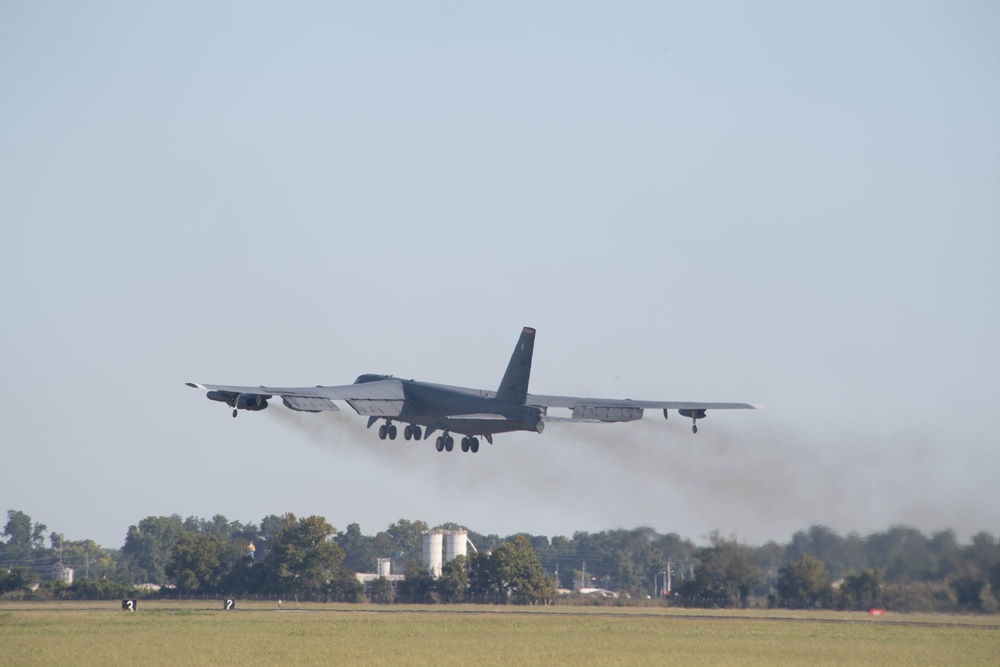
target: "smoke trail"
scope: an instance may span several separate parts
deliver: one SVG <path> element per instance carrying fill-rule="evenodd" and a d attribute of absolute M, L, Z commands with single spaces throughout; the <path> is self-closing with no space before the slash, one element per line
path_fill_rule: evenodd
<path fill-rule="evenodd" d="M 305 414 L 281 408 L 265 412 L 283 425 L 294 429 L 307 438 L 310 443 L 339 456 L 361 457 L 374 460 L 384 466 L 407 472 L 418 470 L 439 473 L 461 470 L 464 474 L 456 479 L 459 483 L 474 487 L 485 479 L 498 480 L 507 483 L 524 484 L 527 488 L 544 487 L 553 483 L 562 483 L 563 473 L 541 464 L 538 448 L 533 447 L 511 448 L 511 438 L 518 439 L 518 435 L 500 435 L 496 445 L 492 446 L 482 440 L 482 450 L 477 455 L 463 454 L 458 450 L 449 453 L 438 453 L 434 447 L 434 438 L 418 441 L 406 441 L 400 436 L 395 440 L 379 440 L 375 428 L 367 430 L 365 418 L 346 412 L 327 412 L 315 414 Z M 511 455 L 517 453 L 517 467 L 511 468 Z M 470 464 L 462 468 L 456 468 L 464 463 Z"/>
<path fill-rule="evenodd" d="M 882 441 L 846 432 L 824 436 L 805 435 L 774 424 L 706 424 L 697 436 L 681 433 L 688 425 L 673 423 L 668 427 L 649 421 L 627 425 L 622 433 L 574 428 L 573 441 L 619 476 L 628 476 L 636 482 L 628 487 L 633 509 L 650 512 L 668 497 L 701 526 L 722 528 L 763 541 L 818 522 L 838 530 L 872 532 L 900 522 L 928 531 L 949 527 L 966 534 L 997 525 L 999 509 L 982 500 L 992 494 L 994 465 L 987 465 L 973 453 L 959 459 L 926 436 L 900 436 Z"/>
<path fill-rule="evenodd" d="M 472 514 L 469 524 L 494 523 L 525 531 L 554 535 L 573 531 L 644 525 L 697 537 L 716 529 L 756 542 L 786 539 L 793 531 L 819 522 L 843 533 L 854 529 L 866 534 L 900 522 L 928 531 L 949 527 L 961 534 L 994 528 L 998 523 L 998 509 L 983 500 L 992 494 L 994 465 L 985 465 L 971 457 L 956 461 L 928 437 L 902 436 L 882 442 L 855 434 L 806 435 L 762 420 L 706 423 L 697 436 L 690 433 L 688 422 L 649 419 L 627 424 L 591 425 L 551 424 L 543 436 L 523 433 L 498 436 L 495 446 L 485 444 L 479 454 L 436 453 L 431 441 L 380 441 L 359 416 L 348 413 L 302 414 L 280 409 L 266 412 L 336 456 L 372 460 L 399 485 L 417 478 L 435 489 L 427 507 L 460 507 Z M 423 508 L 412 499 L 398 498 L 399 516 Z"/>

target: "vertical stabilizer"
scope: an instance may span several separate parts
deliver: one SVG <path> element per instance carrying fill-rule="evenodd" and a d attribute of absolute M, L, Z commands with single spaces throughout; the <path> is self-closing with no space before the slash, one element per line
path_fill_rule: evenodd
<path fill-rule="evenodd" d="M 522 405 L 526 402 L 535 335 L 535 329 L 524 326 L 495 398 L 503 401 Z"/>

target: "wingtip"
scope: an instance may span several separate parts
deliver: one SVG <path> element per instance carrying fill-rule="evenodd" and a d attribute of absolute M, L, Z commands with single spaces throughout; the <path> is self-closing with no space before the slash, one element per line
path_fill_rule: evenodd
<path fill-rule="evenodd" d="M 192 388 L 199 389 L 205 389 L 202 385 L 195 383 L 190 382 L 186 382 L 185 385 Z"/>

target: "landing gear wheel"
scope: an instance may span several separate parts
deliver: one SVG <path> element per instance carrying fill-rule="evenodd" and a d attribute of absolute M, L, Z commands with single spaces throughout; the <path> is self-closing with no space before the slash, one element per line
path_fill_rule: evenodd
<path fill-rule="evenodd" d="M 452 436 L 447 436 L 444 443 L 445 449 L 449 452 L 453 451 L 454 445 L 454 440 Z"/>
<path fill-rule="evenodd" d="M 234 409 L 232 413 L 232 417 L 235 418 L 237 417 L 238 411 L 237 409 Z"/>
<path fill-rule="evenodd" d="M 397 427 L 394 425 L 389 425 L 387 429 L 388 433 L 389 440 L 394 440 L 397 435 Z"/>
<path fill-rule="evenodd" d="M 379 428 L 378 435 L 381 440 L 385 440 L 387 436 L 388 432 L 387 426 L 383 425 L 382 424 Z"/>
<path fill-rule="evenodd" d="M 696 424 L 695 424 L 693 425 L 692 426 L 692 433 L 697 434 L 698 430 L 698 428 Z"/>
<path fill-rule="evenodd" d="M 470 447 L 469 438 L 464 436 L 461 441 L 461 449 L 463 453 L 467 453 Z"/>
<path fill-rule="evenodd" d="M 422 431 L 420 427 L 416 425 L 412 425 L 412 436 L 414 440 L 420 440 L 422 436 Z"/>
<path fill-rule="evenodd" d="M 438 452 L 442 452 L 443 451 L 445 447 L 444 442 L 444 438 L 439 436 L 436 440 L 436 441 L 435 445 Z"/>
<path fill-rule="evenodd" d="M 478 438 L 472 438 L 470 444 L 470 451 L 473 453 L 477 453 L 479 450 L 479 442 Z"/>
<path fill-rule="evenodd" d="M 412 428 L 410 425 L 406 425 L 404 428 L 403 436 L 404 434 L 404 439 L 408 441 L 411 440 L 412 436 Z"/>

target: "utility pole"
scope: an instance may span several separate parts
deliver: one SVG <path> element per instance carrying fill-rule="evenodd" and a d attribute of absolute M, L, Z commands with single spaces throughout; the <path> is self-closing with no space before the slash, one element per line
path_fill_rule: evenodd
<path fill-rule="evenodd" d="M 671 593 L 671 574 L 672 562 L 668 559 L 667 567 L 666 572 L 666 594 L 668 597 Z"/>

